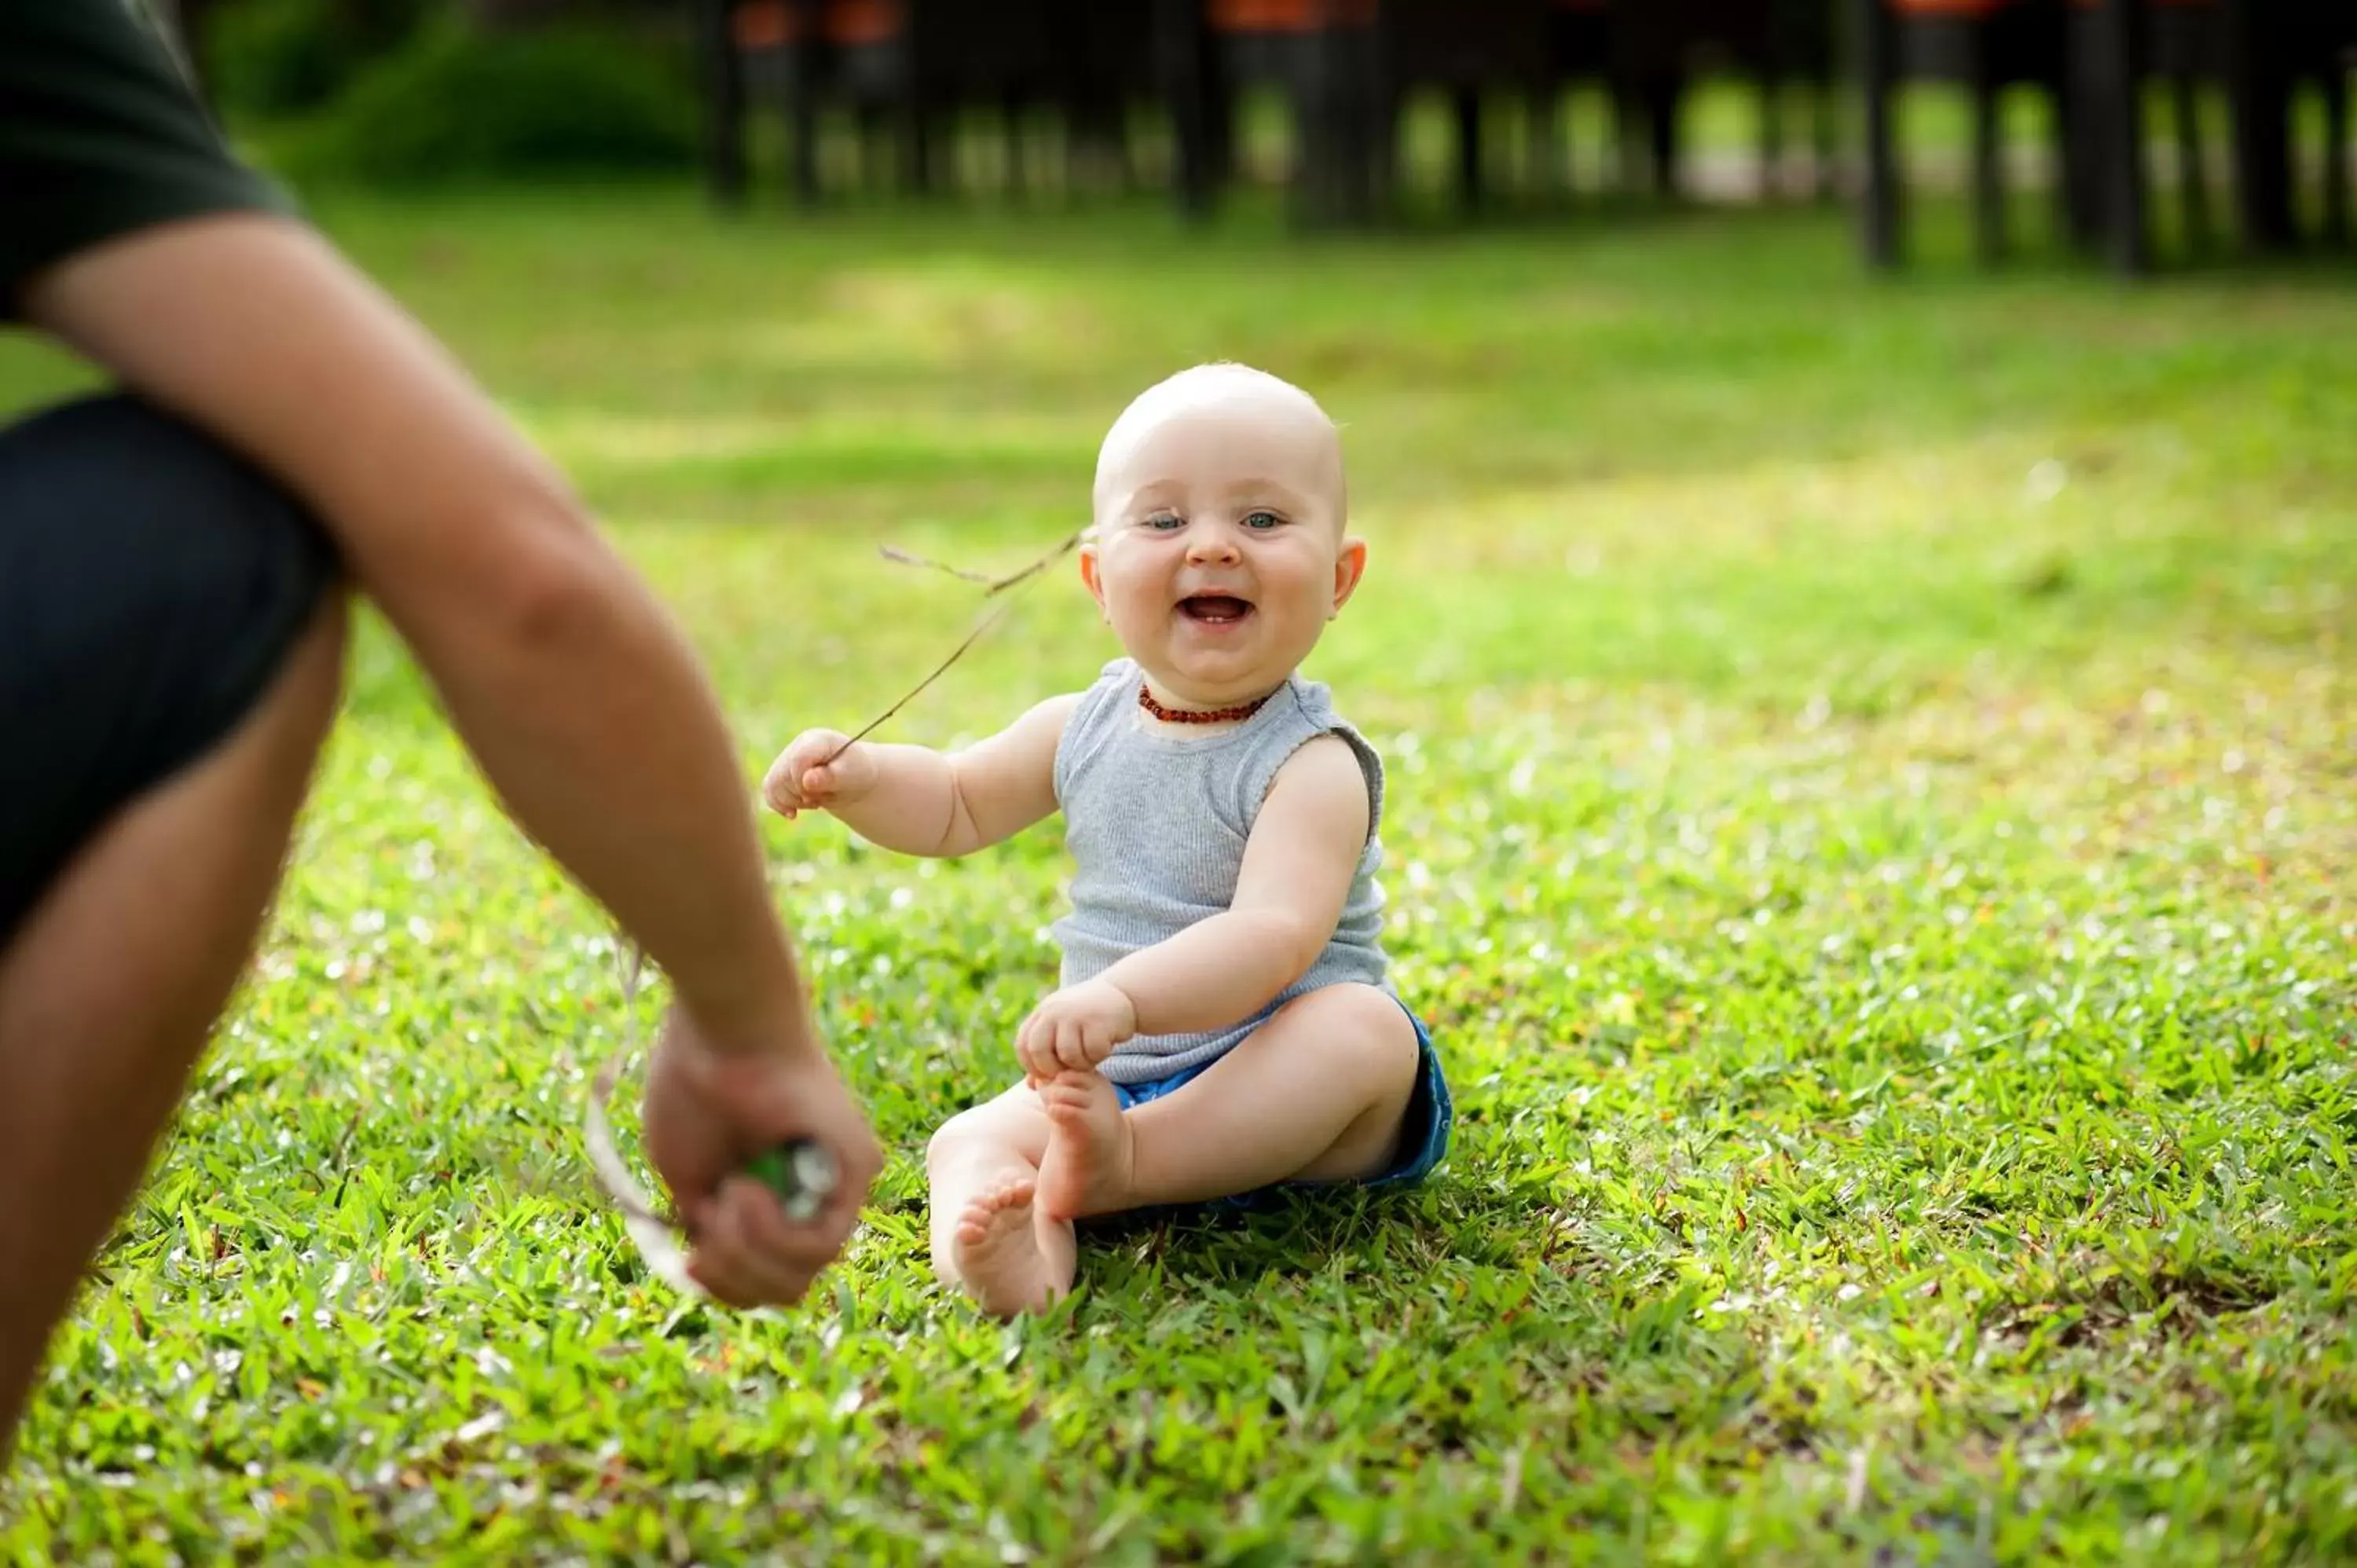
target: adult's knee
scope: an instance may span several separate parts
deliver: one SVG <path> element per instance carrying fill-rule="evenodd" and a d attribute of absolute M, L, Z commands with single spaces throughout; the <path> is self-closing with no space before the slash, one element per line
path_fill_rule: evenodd
<path fill-rule="evenodd" d="M 0 725 L 12 742 L 0 769 L 0 942 L 70 858 L 115 812 L 211 752 L 283 693 L 305 722 L 284 726 L 295 743 L 317 749 L 339 682 L 344 637 L 340 563 L 325 530 L 289 492 L 199 429 L 132 395 L 111 395 L 69 403 L 0 431 Z"/>
<path fill-rule="evenodd" d="M 6 674 L 46 656 L 70 679 L 142 670 L 145 685 L 121 694 L 182 710 L 249 706 L 268 687 L 340 580 L 340 564 L 327 532 L 291 492 L 210 434 L 135 395 L 89 397 L 42 412 L 0 433 L 0 515 L 9 521 L 0 543 L 0 607 L 7 609 Z"/>

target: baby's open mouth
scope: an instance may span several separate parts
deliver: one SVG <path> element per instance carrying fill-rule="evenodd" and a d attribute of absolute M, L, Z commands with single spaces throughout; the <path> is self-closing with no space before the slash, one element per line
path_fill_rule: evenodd
<path fill-rule="evenodd" d="M 1240 621 L 1251 613 L 1253 607 L 1248 601 L 1231 596 L 1208 594 L 1192 596 L 1179 601 L 1179 610 L 1189 618 L 1205 624 L 1226 625 Z"/>

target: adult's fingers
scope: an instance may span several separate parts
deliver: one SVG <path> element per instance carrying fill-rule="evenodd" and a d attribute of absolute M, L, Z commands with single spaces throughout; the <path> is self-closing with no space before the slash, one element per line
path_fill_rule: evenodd
<path fill-rule="evenodd" d="M 734 1306 L 789 1305 L 802 1298 L 813 1278 L 839 1254 L 842 1236 L 838 1227 L 794 1226 L 786 1221 L 773 1196 L 755 1181 L 732 1177 L 702 1212 L 693 1268 L 697 1278 L 719 1299 Z"/>

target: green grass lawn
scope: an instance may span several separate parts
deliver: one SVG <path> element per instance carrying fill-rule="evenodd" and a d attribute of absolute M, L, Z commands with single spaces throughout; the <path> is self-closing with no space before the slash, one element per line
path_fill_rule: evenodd
<path fill-rule="evenodd" d="M 920 1161 L 928 1131 L 1010 1077 L 1012 1028 L 1051 978 L 1061 847 L 1053 823 L 966 863 L 920 865 L 861 847 L 830 822 L 764 827 L 828 1029 L 891 1152 L 868 1223 L 822 1296 L 792 1315 L 707 1315 L 648 1280 L 582 1156 L 579 1109 L 621 1004 L 607 926 L 500 819 L 395 646 L 370 624 L 278 916 L 168 1148 L 60 1343 L 0 1503 L 0 1557 L 13 1563 L 208 1561 L 1221 1563 L 2328 1561 L 2357 1547 L 2357 1077 L 2350 1066 L 2357 943 L 2357 292 L 2347 271 L 2176 279 L 2133 290 L 2055 264 L 1862 282 L 1845 218 L 1798 211 L 1295 243 L 1255 219 L 1197 236 L 1150 214 L 713 220 L 683 192 L 391 204 L 321 198 L 319 218 L 460 350 L 577 478 L 712 663 L 753 781 L 794 728 L 864 722 L 948 651 L 979 607 L 969 586 L 882 563 L 881 542 L 985 568 L 1017 565 L 1082 521 L 1096 439 L 1135 389 L 1193 360 L 1235 356 L 1299 379 L 1345 424 L 1370 578 L 1312 664 L 1392 760 L 1388 884 L 1399 983 L 1434 1025 L 1460 1101 L 1452 1155 L 1420 1192 L 1306 1201 L 1254 1220 L 1113 1228 L 1084 1253 L 1081 1294 L 1042 1320 L 987 1323 L 931 1281 Z M 895 723 L 896 736 L 947 744 L 1090 677 L 1113 647 L 1067 573 Z M 0 351 L 0 407 L 78 384 L 52 355 Z"/>

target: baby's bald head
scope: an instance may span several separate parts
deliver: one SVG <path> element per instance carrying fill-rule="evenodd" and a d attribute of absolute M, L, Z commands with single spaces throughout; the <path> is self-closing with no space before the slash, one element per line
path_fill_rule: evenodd
<path fill-rule="evenodd" d="M 1217 361 L 1183 370 L 1139 393 L 1116 419 L 1101 445 L 1093 489 L 1093 510 L 1099 526 L 1122 512 L 1139 491 L 1164 477 L 1162 469 L 1200 449 L 1195 441 L 1172 442 L 1181 433 L 1206 435 L 1229 456 L 1240 475 L 1286 483 L 1326 512 L 1338 536 L 1346 525 L 1347 492 L 1340 435 L 1335 424 L 1312 396 L 1281 378 L 1249 366 Z"/>

